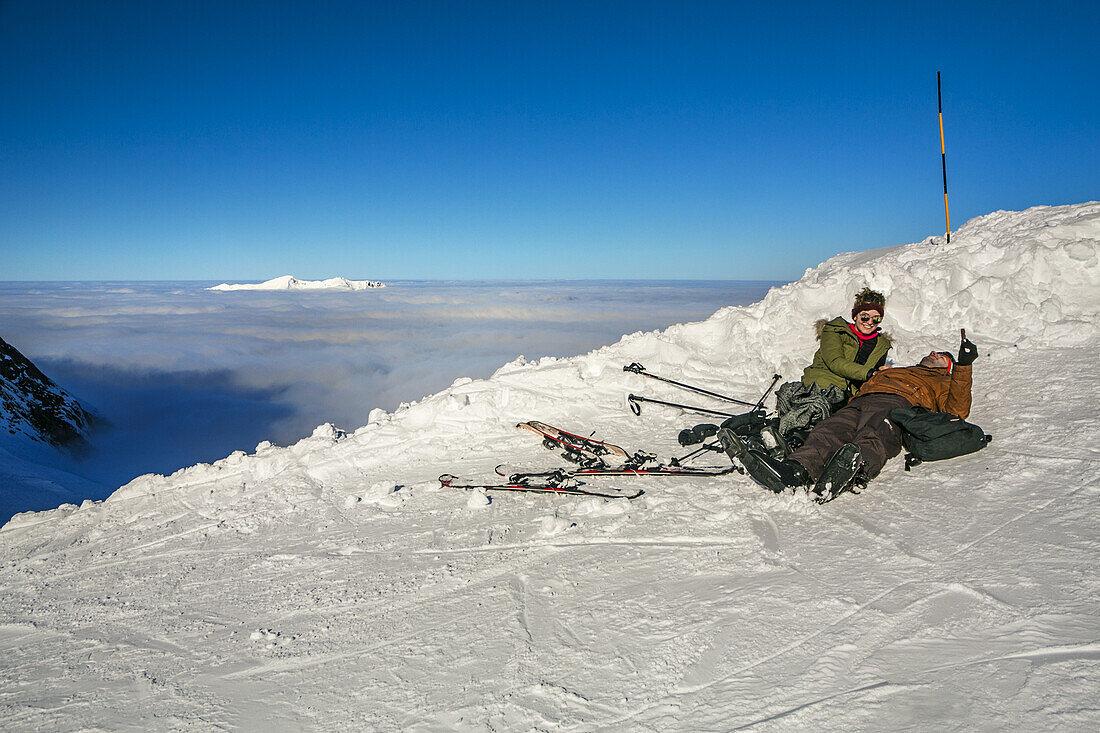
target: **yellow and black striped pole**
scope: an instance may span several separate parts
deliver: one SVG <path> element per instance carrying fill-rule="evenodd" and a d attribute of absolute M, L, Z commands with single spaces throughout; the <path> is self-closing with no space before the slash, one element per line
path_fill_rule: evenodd
<path fill-rule="evenodd" d="M 942 96 L 941 75 L 939 71 L 937 73 L 937 85 L 939 116 L 939 123 L 941 143 L 941 157 L 943 176 L 944 202 L 945 206 L 946 228 L 946 241 L 950 243 L 950 219 L 948 201 L 947 179 L 946 172 L 946 158 L 944 134 L 942 108 Z"/>

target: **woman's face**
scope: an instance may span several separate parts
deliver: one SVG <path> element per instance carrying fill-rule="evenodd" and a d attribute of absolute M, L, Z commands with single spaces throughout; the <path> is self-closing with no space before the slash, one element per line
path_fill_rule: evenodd
<path fill-rule="evenodd" d="M 857 330 L 864 335 L 870 335 L 877 329 L 878 325 L 881 321 L 881 318 L 877 312 L 872 310 L 865 310 L 856 314 L 855 323 Z"/>

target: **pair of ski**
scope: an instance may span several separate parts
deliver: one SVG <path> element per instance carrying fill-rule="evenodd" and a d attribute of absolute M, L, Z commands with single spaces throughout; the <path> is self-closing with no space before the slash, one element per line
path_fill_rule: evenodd
<path fill-rule="evenodd" d="M 619 446 L 572 433 L 538 421 L 518 423 L 517 428 L 531 431 L 543 438 L 543 445 L 552 450 L 561 450 L 564 458 L 578 464 L 577 468 L 561 468 L 550 471 L 532 472 L 514 471 L 504 464 L 498 465 L 495 472 L 508 478 L 506 483 L 488 484 L 456 483 L 462 479 L 447 473 L 439 477 L 442 486 L 451 488 L 478 489 L 491 491 L 546 492 L 607 498 L 636 498 L 643 493 L 642 489 L 594 486 L 580 479 L 587 478 L 614 477 L 627 478 L 649 476 L 720 476 L 739 470 L 733 466 L 726 468 L 699 468 L 657 463 L 655 454 L 639 450 L 632 455 Z M 622 462 L 616 466 L 608 466 L 608 457 Z"/>
<path fill-rule="evenodd" d="M 443 474 L 439 478 L 442 487 L 471 490 L 549 493 L 606 498 L 619 498 L 632 499 L 642 495 L 642 489 L 626 490 L 615 487 L 593 487 L 567 474 L 559 476 L 547 476 L 539 479 L 531 478 L 511 478 L 505 483 L 459 483 L 461 479 L 451 474 Z"/>

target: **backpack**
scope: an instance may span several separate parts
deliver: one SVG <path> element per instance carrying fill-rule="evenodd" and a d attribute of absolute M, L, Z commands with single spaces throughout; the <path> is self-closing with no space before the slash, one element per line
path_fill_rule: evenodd
<path fill-rule="evenodd" d="M 952 414 L 943 412 L 934 412 L 920 406 L 894 408 L 889 414 L 889 419 L 902 430 L 903 443 L 907 451 L 905 458 L 905 471 L 923 462 L 948 459 L 975 452 L 983 448 L 992 440 L 992 436 L 985 434 L 981 428 Z"/>

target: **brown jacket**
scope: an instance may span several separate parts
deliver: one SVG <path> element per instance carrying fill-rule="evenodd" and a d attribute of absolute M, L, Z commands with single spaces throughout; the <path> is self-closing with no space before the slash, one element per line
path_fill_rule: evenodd
<path fill-rule="evenodd" d="M 911 405 L 925 407 L 933 411 L 950 413 L 964 419 L 968 417 L 971 406 L 972 367 L 955 365 L 950 374 L 946 368 L 915 366 L 884 369 L 873 375 L 860 389 L 856 396 L 877 393 L 896 394 L 909 401 Z"/>

